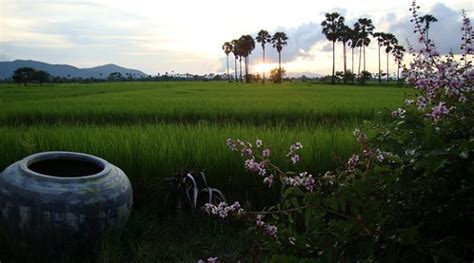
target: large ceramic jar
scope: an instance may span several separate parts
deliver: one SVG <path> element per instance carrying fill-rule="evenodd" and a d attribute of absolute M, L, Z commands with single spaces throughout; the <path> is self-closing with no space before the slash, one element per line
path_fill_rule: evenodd
<path fill-rule="evenodd" d="M 7 167 L 0 176 L 0 229 L 4 231 L 11 241 L 18 241 L 35 246 L 57 247 L 62 245 L 77 244 L 82 245 L 94 241 L 105 232 L 115 230 L 124 226 L 128 219 L 132 205 L 132 190 L 130 182 L 122 170 L 102 159 L 91 155 L 72 152 L 42 152 L 27 157 Z"/>

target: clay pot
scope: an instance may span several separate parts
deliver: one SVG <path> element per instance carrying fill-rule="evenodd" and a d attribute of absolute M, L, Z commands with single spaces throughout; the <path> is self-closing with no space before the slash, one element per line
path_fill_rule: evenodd
<path fill-rule="evenodd" d="M 121 169 L 100 158 L 90 155 L 73 152 L 61 152 L 44 152 L 31 155 L 7 167 L 0 176 L 0 228 L 11 242 L 21 242 L 31 246 L 55 248 L 76 245 L 82 246 L 94 242 L 104 233 L 122 228 L 127 222 L 132 206 L 132 188 L 129 180 Z"/>

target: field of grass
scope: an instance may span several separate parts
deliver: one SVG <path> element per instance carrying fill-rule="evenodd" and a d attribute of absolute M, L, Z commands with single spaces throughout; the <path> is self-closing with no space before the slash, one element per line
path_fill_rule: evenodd
<path fill-rule="evenodd" d="M 163 82 L 159 83 L 120 83 L 74 84 L 34 86 L 0 85 L 0 169 L 34 152 L 53 150 L 79 151 L 99 156 L 122 168 L 131 180 L 135 193 L 135 208 L 123 238 L 113 242 L 117 246 L 101 250 L 102 257 L 109 258 L 154 262 L 161 260 L 184 261 L 211 255 L 212 250 L 228 252 L 224 257 L 230 260 L 239 258 L 239 253 L 233 255 L 230 249 L 223 249 L 217 244 L 232 238 L 238 247 L 248 236 L 213 222 L 203 223 L 192 216 L 178 217 L 179 224 L 169 227 L 168 231 L 183 229 L 183 233 L 171 237 L 167 241 L 161 225 L 171 224 L 163 203 L 167 190 L 162 180 L 186 168 L 205 169 L 210 184 L 223 190 L 229 200 L 245 200 L 256 206 L 263 206 L 276 195 L 261 184 L 261 179 L 245 172 L 240 156 L 227 150 L 225 140 L 229 137 L 250 140 L 261 138 L 271 149 L 274 154 L 272 160 L 291 170 L 308 170 L 315 174 L 331 169 L 345 160 L 355 145 L 352 135 L 353 128 L 361 126 L 363 120 L 372 119 L 381 111 L 398 107 L 410 89 L 372 86 L 363 87 L 320 85 L 299 82 L 280 85 L 245 84 L 241 85 L 222 82 L 191 83 L 183 82 Z M 173 248 L 160 256 L 157 250 L 167 249 L 162 244 L 173 246 L 195 237 L 195 230 L 185 229 L 190 225 L 196 225 L 199 238 L 193 246 L 186 244 L 189 253 L 180 257 L 173 253 Z M 304 146 L 302 153 L 302 162 L 296 167 L 290 166 L 285 156 L 290 144 L 300 140 Z M 148 234 L 159 236 L 166 239 L 149 238 Z M 211 234 L 204 231 L 205 227 L 214 229 Z M 212 236 L 221 236 L 224 240 Z"/>

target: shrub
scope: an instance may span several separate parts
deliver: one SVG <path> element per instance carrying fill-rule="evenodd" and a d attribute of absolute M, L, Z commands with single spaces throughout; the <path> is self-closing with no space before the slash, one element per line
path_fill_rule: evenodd
<path fill-rule="evenodd" d="M 405 262 L 415 259 L 420 262 L 443 261 L 472 261 L 474 257 L 474 141 L 474 125 L 473 98 L 474 70 L 467 56 L 473 54 L 472 42 L 472 27 L 464 14 L 462 46 L 463 53 L 461 62 L 457 61 L 453 54 L 443 57 L 437 52 L 434 43 L 426 38 L 417 11 L 418 7 L 414 3 L 411 9 L 419 41 L 423 48 L 417 53 L 406 74 L 407 81 L 417 89 L 417 96 L 406 99 L 402 107 L 390 113 L 394 120 L 388 123 L 365 123 L 373 135 L 369 138 L 357 128 L 354 132 L 355 139 L 361 144 L 361 151 L 353 154 L 344 167 L 315 177 L 307 172 L 296 173 L 283 171 L 270 161 L 270 149 L 259 140 L 253 145 L 246 141 L 228 139 L 227 143 L 231 150 L 238 152 L 245 158 L 245 168 L 261 176 L 264 184 L 281 189 L 281 198 L 277 204 L 258 212 L 249 212 L 239 209 L 239 213 L 230 213 L 252 220 L 257 234 L 257 248 L 274 255 L 274 260 L 280 259 L 286 262 L 299 262 L 298 258 L 311 258 L 326 262 L 367 260 Z M 291 146 L 287 155 L 294 165 L 298 162 L 302 143 L 296 143 Z M 219 210 L 235 211 L 230 205 L 222 204 L 218 206 L 207 205 L 205 210 L 220 215 Z"/>

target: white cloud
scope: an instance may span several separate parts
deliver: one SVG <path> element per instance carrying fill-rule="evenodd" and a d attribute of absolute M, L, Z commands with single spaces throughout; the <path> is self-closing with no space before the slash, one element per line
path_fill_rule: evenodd
<path fill-rule="evenodd" d="M 279 2 L 244 0 L 239 1 L 237 6 L 232 2 L 220 2 L 209 0 L 194 1 L 190 0 L 158 1 L 134 0 L 99 0 L 95 1 L 77 0 L 0 0 L 0 59 L 33 59 L 57 63 L 67 63 L 79 66 L 95 66 L 102 63 L 115 63 L 140 69 L 151 74 L 173 70 L 177 72 L 204 73 L 221 70 L 225 64 L 225 57 L 221 49 L 222 43 L 245 34 L 254 33 L 263 28 L 273 32 L 281 30 L 287 33 L 290 39 L 282 54 L 283 61 L 289 64 L 286 68 L 325 73 L 329 72 L 332 47 L 326 48 L 327 43 L 319 25 L 325 13 L 335 11 L 345 14 L 347 23 L 351 25 L 356 17 L 365 16 L 371 17 L 378 28 L 387 29 L 392 28 L 403 37 L 408 12 L 409 2 L 393 2 L 381 4 L 374 0 L 359 1 L 351 3 L 344 0 L 320 1 L 298 0 Z M 450 20 L 446 23 L 437 23 L 433 25 L 433 37 L 436 31 L 457 33 L 450 28 L 459 18 L 458 11 L 462 8 L 468 9 L 468 13 L 472 15 L 472 4 L 465 0 L 440 0 L 444 5 L 436 5 L 434 0 L 418 0 L 423 10 L 429 10 L 439 18 Z M 251 58 L 252 63 L 259 62 L 261 58 L 261 49 L 258 45 Z M 269 61 L 277 62 L 277 52 L 268 46 L 267 53 Z M 372 60 L 377 51 L 373 48 L 368 51 L 368 55 Z M 335 51 L 340 57 L 340 44 Z M 444 41 L 443 45 L 452 46 L 449 41 Z M 455 9 L 456 15 L 448 12 Z M 455 38 L 449 34 L 450 40 Z"/>

